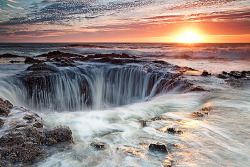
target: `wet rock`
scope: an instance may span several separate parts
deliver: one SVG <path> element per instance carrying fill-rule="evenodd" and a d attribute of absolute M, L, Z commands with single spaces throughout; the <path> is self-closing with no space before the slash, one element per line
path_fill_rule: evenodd
<path fill-rule="evenodd" d="M 246 80 L 250 79 L 250 71 L 241 71 L 243 72 L 237 71 L 232 71 L 229 73 L 228 73 L 224 71 L 223 70 L 222 74 L 218 74 L 217 77 L 223 79 L 232 79 L 230 80 L 235 79 L 248 79 Z"/>
<path fill-rule="evenodd" d="M 23 117 L 23 119 L 31 121 L 31 120 L 35 120 L 36 119 L 35 116 L 31 115 L 27 115 Z"/>
<path fill-rule="evenodd" d="M 37 115 L 26 115 L 22 118 L 25 120 L 28 120 L 25 122 L 32 126 L 38 128 L 43 128 L 43 122 L 41 118 Z"/>
<path fill-rule="evenodd" d="M 182 134 L 184 133 L 180 130 L 176 130 L 176 129 L 172 127 L 173 128 L 167 128 L 166 132 L 170 134 Z"/>
<path fill-rule="evenodd" d="M 223 74 L 218 74 L 217 77 L 223 79 L 227 79 L 227 77 Z"/>
<path fill-rule="evenodd" d="M 0 118 L 0 128 L 4 125 L 4 121 Z"/>
<path fill-rule="evenodd" d="M 28 67 L 26 70 L 27 71 L 41 71 L 54 72 L 58 72 L 58 69 L 56 67 L 49 65 L 45 63 L 35 63 L 37 64 L 33 64 L 33 65 Z"/>
<path fill-rule="evenodd" d="M 207 72 L 209 71 L 204 70 L 201 75 L 202 76 L 206 77 L 211 75 L 212 74 Z"/>
<path fill-rule="evenodd" d="M 151 119 L 153 121 L 163 120 L 167 120 L 165 118 L 158 116 Z"/>
<path fill-rule="evenodd" d="M 74 58 L 81 57 L 83 56 L 75 54 L 69 53 L 67 53 L 61 52 L 57 50 L 58 51 L 53 51 L 46 54 L 43 54 L 36 57 L 42 57 L 53 58 L 68 57 L 66 58 L 72 57 L 76 57 Z"/>
<path fill-rule="evenodd" d="M 24 62 L 25 64 L 29 64 L 38 63 L 44 62 L 44 61 L 32 58 L 33 57 L 27 57 Z"/>
<path fill-rule="evenodd" d="M 61 67 L 65 66 L 69 66 L 73 67 L 76 65 L 72 64 L 75 62 L 70 58 L 58 57 L 60 58 L 56 57 L 58 58 L 54 58 L 53 61 L 57 62 L 55 63 L 54 64 Z"/>
<path fill-rule="evenodd" d="M 0 58 L 10 58 L 23 57 L 21 56 L 15 55 L 13 54 L 8 53 L 0 55 Z"/>
<path fill-rule="evenodd" d="M 7 117 L 10 112 L 10 110 L 13 106 L 8 100 L 4 101 L 4 100 L 0 98 L 0 116 L 2 116 Z"/>
<path fill-rule="evenodd" d="M 73 142 L 72 133 L 72 131 L 67 127 L 59 127 L 55 129 L 50 131 L 46 131 L 45 134 L 46 138 L 54 139 L 57 143 L 60 142 L 67 142 L 65 141 Z"/>
<path fill-rule="evenodd" d="M 58 127 L 52 130 L 43 129 L 43 122 L 41 118 L 37 114 L 29 112 L 28 110 L 23 110 L 20 114 L 24 114 L 25 112 L 30 113 L 23 116 L 23 121 L 19 121 L 17 125 L 15 122 L 14 126 L 9 125 L 10 129 L 6 130 L 8 133 L 0 137 L 0 161 L 5 163 L 11 166 L 17 164 L 31 164 L 35 162 L 38 158 L 46 153 L 47 146 L 55 145 L 61 142 L 65 142 L 69 143 L 73 142 L 72 131 L 67 127 Z M 0 98 L 0 104 L 5 105 L 12 108 L 12 104 L 8 101 L 4 101 Z M 0 119 L 0 126 L 2 126 L 2 119 Z M 12 119 L 13 116 L 5 118 L 8 119 Z M 13 120 L 8 121 L 13 123 Z"/>
<path fill-rule="evenodd" d="M 39 156 L 45 154 L 45 153 L 46 152 L 42 151 L 41 147 L 37 146 L 36 144 L 31 142 L 27 142 L 27 143 L 19 145 L 17 145 L 13 147 L 9 148 L 5 148 L 1 151 L 0 155 L 1 155 L 2 160 L 5 160 L 10 162 L 14 164 L 20 162 L 28 164 L 32 164 Z"/>
<path fill-rule="evenodd" d="M 147 121 L 143 120 L 141 120 L 139 121 L 142 126 L 142 127 L 146 127 L 147 123 Z"/>
<path fill-rule="evenodd" d="M 43 133 L 43 129 L 39 129 L 35 127 L 30 126 L 26 126 L 24 127 L 20 127 L 5 135 L 0 138 L 0 146 L 2 149 L 0 148 L 0 151 L 1 159 L 15 164 L 15 163 L 19 162 L 28 164 L 32 164 L 37 158 L 45 153 L 44 149 L 44 145 L 50 146 L 55 145 L 60 142 L 64 142 L 68 141 L 71 142 L 73 141 L 72 137 L 72 133 L 70 129 L 67 127 L 60 127 L 56 129 L 44 132 Z"/>
<path fill-rule="evenodd" d="M 39 128 L 43 128 L 43 122 L 38 120 L 37 119 L 33 125 L 33 127 Z"/>
<path fill-rule="evenodd" d="M 22 61 L 18 61 L 12 60 L 9 62 L 13 64 L 14 63 L 20 63 Z"/>
<path fill-rule="evenodd" d="M 191 92 L 193 92 L 196 91 L 194 92 L 199 91 L 197 92 L 209 91 L 199 86 L 196 87 L 194 87 L 190 89 L 191 90 L 184 92 L 186 93 Z"/>
<path fill-rule="evenodd" d="M 199 111 L 195 112 L 192 113 L 191 116 L 196 117 L 203 117 L 207 115 L 211 112 L 212 108 L 213 108 L 211 104 L 206 104 L 206 105 L 202 107 Z"/>
<path fill-rule="evenodd" d="M 167 153 L 166 154 L 168 153 L 166 146 L 162 144 L 150 144 L 149 147 L 150 152 L 151 151 L 155 151 L 163 153 Z"/>
<path fill-rule="evenodd" d="M 193 112 L 191 115 L 194 117 L 204 117 L 206 115 L 200 112 Z"/>
<path fill-rule="evenodd" d="M 106 147 L 105 143 L 97 142 L 92 142 L 94 143 L 89 144 L 97 150 L 102 150 L 106 149 Z"/>

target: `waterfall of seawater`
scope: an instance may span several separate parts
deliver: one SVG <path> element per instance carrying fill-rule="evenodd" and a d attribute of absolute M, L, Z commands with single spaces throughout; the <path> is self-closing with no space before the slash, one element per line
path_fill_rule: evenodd
<path fill-rule="evenodd" d="M 0 82 L 1 91 L 0 92 L 1 96 L 5 96 L 4 99 L 8 99 L 17 105 L 25 106 L 25 107 L 36 110 L 49 109 L 61 111 L 71 110 L 102 109 L 111 106 L 119 106 L 141 101 L 145 101 L 150 98 L 156 95 L 164 92 L 164 93 L 182 86 L 178 79 L 176 79 L 172 73 L 157 71 L 145 71 L 142 66 L 127 65 L 125 66 L 87 66 L 70 68 L 62 68 L 58 72 L 44 75 L 32 75 L 27 77 L 19 76 L 10 77 Z"/>

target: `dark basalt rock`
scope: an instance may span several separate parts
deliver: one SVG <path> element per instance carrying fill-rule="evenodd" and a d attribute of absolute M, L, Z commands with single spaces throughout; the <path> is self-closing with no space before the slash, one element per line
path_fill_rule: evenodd
<path fill-rule="evenodd" d="M 25 64 L 29 64 L 38 63 L 44 62 L 44 61 L 36 59 L 29 57 L 27 57 L 24 62 Z"/>
<path fill-rule="evenodd" d="M 147 125 L 147 121 L 143 120 L 141 120 L 139 121 L 142 126 L 142 127 L 146 127 Z"/>
<path fill-rule="evenodd" d="M 34 127 L 39 128 L 43 128 L 43 124 L 42 119 L 38 119 L 38 116 L 32 115 L 27 115 L 23 117 L 24 120 L 28 120 L 25 122 L 30 124 Z"/>
<path fill-rule="evenodd" d="M 0 128 L 4 125 L 4 121 L 0 118 Z"/>
<path fill-rule="evenodd" d="M 49 139 L 51 139 L 57 142 L 57 143 L 59 142 L 63 142 L 68 141 L 73 142 L 72 133 L 72 131 L 67 127 L 59 127 L 53 130 L 47 131 L 45 133 L 46 139 L 44 140 Z"/>
<path fill-rule="evenodd" d="M 62 57 L 58 58 L 54 58 L 53 61 L 57 62 L 55 63 L 54 64 L 61 67 L 68 66 L 74 67 L 76 65 L 72 64 L 75 62 L 70 58 L 67 58 Z"/>
<path fill-rule="evenodd" d="M 7 53 L 5 54 L 0 55 L 0 58 L 10 58 L 23 57 L 21 56 L 20 56 L 12 54 Z"/>
<path fill-rule="evenodd" d="M 10 110 L 13 106 L 8 100 L 4 101 L 0 98 L 0 116 L 2 116 L 7 117 L 10 112 Z"/>
<path fill-rule="evenodd" d="M 212 106 L 210 105 L 206 105 L 202 107 L 199 111 L 195 112 L 194 112 L 190 115 L 197 118 L 199 117 L 203 117 L 207 115 L 211 112 L 212 108 Z"/>
<path fill-rule="evenodd" d="M 10 125 L 10 129 L 6 129 L 7 134 L 1 136 L 0 141 L 0 157 L 1 165 L 7 166 L 11 166 L 17 164 L 31 164 L 35 162 L 38 158 L 38 157 L 46 154 L 46 150 L 47 146 L 55 145 L 61 142 L 69 142 L 69 143 L 73 142 L 72 131 L 67 127 L 58 127 L 52 130 L 43 129 L 43 122 L 41 118 L 37 114 L 31 113 L 24 109 L 22 114 L 27 112 L 28 114 L 23 117 L 23 122 L 19 124 L 15 125 Z M 6 107 L 14 107 L 9 101 L 3 101 L 0 97 L 0 104 Z M 1 128 L 4 122 L 0 119 L 0 126 Z M 14 119 L 10 118 L 7 114 L 6 119 Z"/>
<path fill-rule="evenodd" d="M 167 153 L 166 154 L 168 153 L 166 146 L 162 144 L 150 144 L 149 147 L 150 152 L 151 151 L 155 151 L 163 153 Z"/>
<path fill-rule="evenodd" d="M 217 77 L 223 79 L 227 79 L 227 77 L 223 74 L 218 74 Z"/>
<path fill-rule="evenodd" d="M 13 64 L 14 63 L 20 63 L 22 61 L 18 61 L 12 60 L 9 62 Z"/>
<path fill-rule="evenodd" d="M 194 87 L 189 90 L 186 92 L 185 93 L 189 92 L 193 92 L 196 91 L 200 92 L 209 91 L 199 86 L 196 87 Z"/>
<path fill-rule="evenodd" d="M 165 118 L 158 116 L 151 119 L 153 121 L 166 120 Z"/>
<path fill-rule="evenodd" d="M 0 140 L 0 147 L 3 147 L 0 151 L 1 159 L 10 162 L 14 164 L 19 162 L 28 164 L 32 164 L 38 157 L 45 154 L 46 153 L 44 150 L 44 145 L 50 146 L 55 145 L 60 142 L 73 142 L 71 130 L 67 127 L 59 127 L 53 130 L 47 131 L 44 132 L 44 129 L 30 126 L 25 126 L 27 127 L 23 127 L 17 128 L 13 131 L 8 134 L 1 137 Z"/>
<path fill-rule="evenodd" d="M 97 150 L 102 150 L 106 149 L 106 147 L 105 143 L 97 142 L 92 142 L 94 143 L 89 144 Z"/>
<path fill-rule="evenodd" d="M 212 74 L 207 72 L 209 71 L 204 70 L 201 75 L 202 76 L 206 77 L 211 75 Z"/>
<path fill-rule="evenodd" d="M 167 128 L 166 132 L 170 134 L 181 134 L 184 133 L 180 130 L 176 130 L 175 128 Z"/>
<path fill-rule="evenodd" d="M 28 67 L 26 70 L 27 71 L 39 71 L 54 72 L 58 72 L 58 69 L 56 67 L 49 65 L 45 63 L 35 63 L 37 64 L 33 64 L 33 65 Z"/>
<path fill-rule="evenodd" d="M 228 73 L 224 71 L 223 70 L 222 74 L 218 74 L 217 77 L 223 79 L 233 79 L 231 78 L 236 79 L 250 79 L 250 71 L 241 71 L 243 72 L 237 71 L 232 71 L 229 73 Z"/>
<path fill-rule="evenodd" d="M 70 53 L 66 53 L 58 51 L 52 51 L 54 52 L 50 52 L 46 54 L 43 54 L 36 57 L 42 57 L 53 58 L 68 57 L 66 58 L 75 57 L 83 57 L 80 55 Z"/>

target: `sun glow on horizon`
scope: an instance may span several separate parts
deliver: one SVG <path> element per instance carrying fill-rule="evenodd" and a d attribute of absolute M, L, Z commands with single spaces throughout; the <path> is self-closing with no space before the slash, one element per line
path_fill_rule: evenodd
<path fill-rule="evenodd" d="M 176 38 L 176 42 L 181 43 L 199 43 L 203 42 L 202 40 L 202 36 L 195 31 L 193 30 L 187 30 L 185 31 L 178 36 Z"/>

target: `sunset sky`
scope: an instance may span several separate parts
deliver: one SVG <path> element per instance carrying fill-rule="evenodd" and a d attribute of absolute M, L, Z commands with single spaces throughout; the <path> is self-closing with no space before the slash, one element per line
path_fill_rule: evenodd
<path fill-rule="evenodd" d="M 181 42 L 186 31 L 191 31 L 195 32 L 199 39 L 197 42 L 250 42 L 250 0 L 154 0 L 0 0 L 0 42 Z"/>

